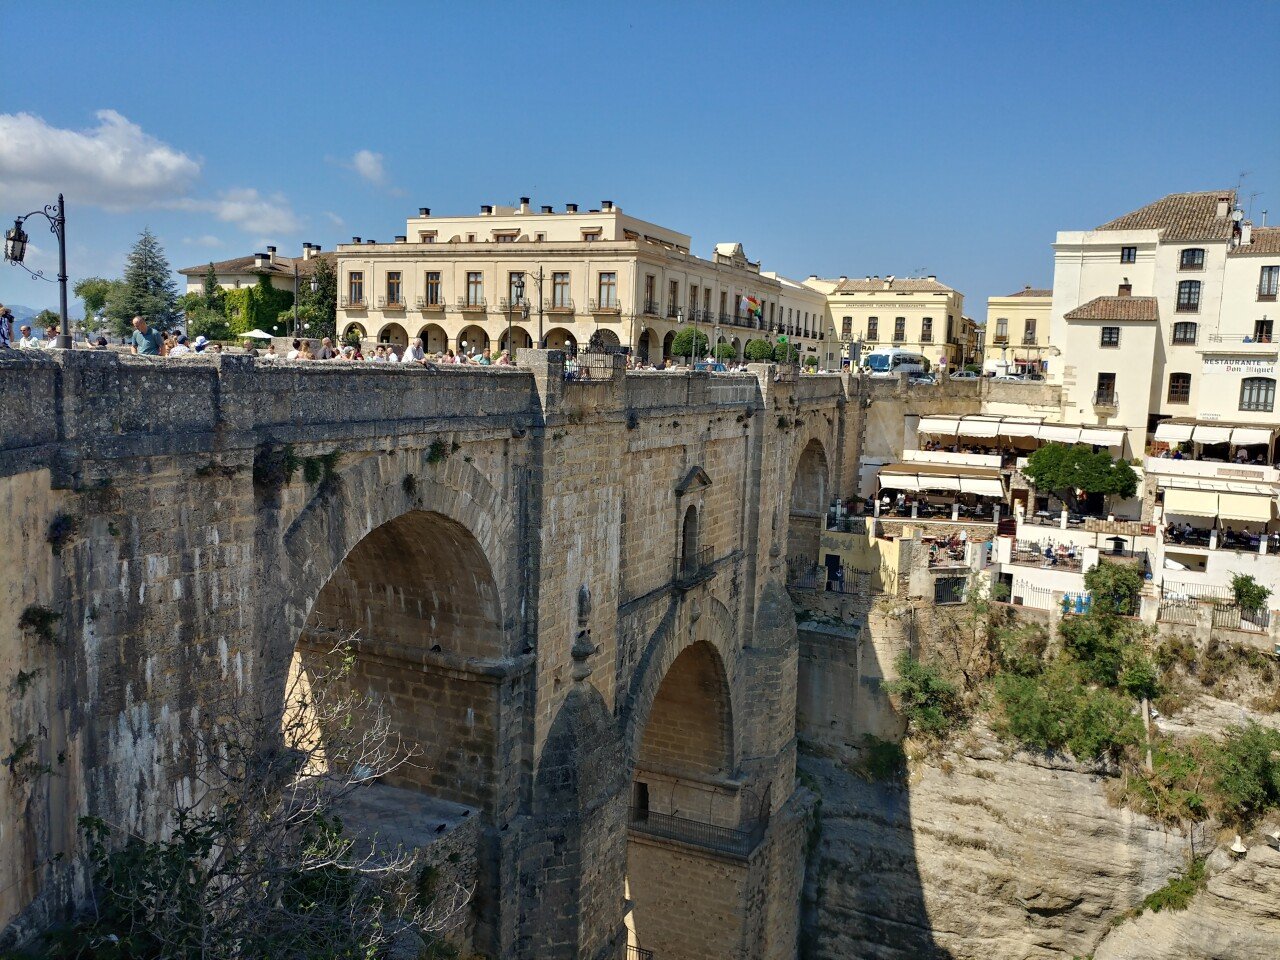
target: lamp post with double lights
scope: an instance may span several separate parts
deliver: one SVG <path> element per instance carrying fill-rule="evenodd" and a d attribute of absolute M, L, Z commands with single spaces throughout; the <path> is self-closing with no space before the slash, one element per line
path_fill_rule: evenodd
<path fill-rule="evenodd" d="M 511 277 L 510 283 L 512 299 L 520 304 L 523 318 L 527 309 L 524 303 L 525 282 L 523 273 L 518 273 Z M 512 315 L 515 304 L 509 301 L 507 313 L 508 317 L 507 334 L 506 340 L 509 359 L 514 359 L 515 353 L 512 338 Z"/>
<path fill-rule="evenodd" d="M 35 277 L 46 279 L 41 271 L 32 271 L 23 263 L 29 239 L 23 228 L 24 221 L 33 216 L 43 216 L 49 221 L 51 232 L 57 237 L 59 246 L 59 272 L 57 278 L 60 290 L 60 331 L 54 346 L 60 349 L 72 349 L 72 341 L 68 325 L 66 252 L 65 235 L 65 203 L 63 195 L 59 193 L 57 204 L 46 205 L 43 209 L 30 212 L 15 219 L 14 226 L 5 233 L 4 256 L 7 261 L 21 266 Z"/>
<path fill-rule="evenodd" d="M 538 318 L 538 336 L 537 343 L 539 349 L 546 349 L 544 330 L 543 299 L 543 289 L 544 275 L 542 266 L 540 264 L 537 274 L 531 274 L 530 279 L 537 283 L 537 298 L 539 307 Z M 522 299 L 521 315 L 523 320 L 529 320 L 529 310 L 528 303 Z M 521 292 L 524 288 L 524 274 L 520 273 L 518 277 Z"/>

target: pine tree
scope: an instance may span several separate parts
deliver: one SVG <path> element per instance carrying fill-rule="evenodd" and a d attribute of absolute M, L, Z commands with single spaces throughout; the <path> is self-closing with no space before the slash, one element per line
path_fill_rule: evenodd
<path fill-rule="evenodd" d="M 128 334 L 133 316 L 141 315 L 152 325 L 162 330 L 171 327 L 178 315 L 177 292 L 169 263 L 157 239 L 148 229 L 144 229 L 127 258 L 122 285 L 118 295 L 109 299 L 108 307 L 111 317 L 121 334 Z"/>
<path fill-rule="evenodd" d="M 222 312 L 224 304 L 224 291 L 218 282 L 213 263 L 210 262 L 204 279 L 203 292 L 204 306 L 213 311 Z"/>
<path fill-rule="evenodd" d="M 299 299 L 300 317 L 303 312 L 308 313 L 311 326 L 309 335 L 313 337 L 336 336 L 337 277 L 333 265 L 326 256 L 314 260 L 314 276 L 319 288 L 313 293 L 310 288 L 310 278 L 301 282 Z"/>

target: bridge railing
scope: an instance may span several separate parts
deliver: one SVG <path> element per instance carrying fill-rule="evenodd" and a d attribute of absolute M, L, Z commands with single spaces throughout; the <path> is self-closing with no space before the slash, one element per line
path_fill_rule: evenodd
<path fill-rule="evenodd" d="M 667 814 L 656 813 L 643 808 L 631 807 L 629 811 L 629 827 L 636 832 L 655 837 L 674 840 L 717 851 L 746 857 L 762 840 L 768 826 L 768 818 L 749 821 L 738 829 Z"/>

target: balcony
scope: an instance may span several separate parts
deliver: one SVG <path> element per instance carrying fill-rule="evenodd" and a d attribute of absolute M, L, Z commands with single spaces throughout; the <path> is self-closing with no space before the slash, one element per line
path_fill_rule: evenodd
<path fill-rule="evenodd" d="M 657 301 L 653 300 L 645 300 L 643 314 L 650 316 L 657 317 L 661 316 L 659 305 Z"/>
<path fill-rule="evenodd" d="M 669 319 L 676 319 L 680 309 L 673 303 L 668 305 L 666 313 L 666 317 Z"/>
<path fill-rule="evenodd" d="M 620 303 L 615 299 L 602 301 L 595 299 L 589 299 L 589 312 L 593 314 L 612 314 L 616 315 L 621 313 Z"/>
<path fill-rule="evenodd" d="M 714 574 L 713 561 L 713 547 L 705 546 L 697 549 L 694 553 L 677 558 L 676 567 L 673 579 L 677 587 L 681 589 L 686 589 L 710 579 Z"/>
<path fill-rule="evenodd" d="M 379 309 L 390 310 L 405 310 L 405 303 L 402 297 L 390 298 L 386 296 L 379 296 L 377 300 L 377 305 Z"/>
<path fill-rule="evenodd" d="M 633 944 L 628 944 L 627 949 L 627 960 L 654 960 L 655 955 L 653 951 Z"/>
<path fill-rule="evenodd" d="M 362 310 L 367 309 L 367 303 L 363 297 L 343 296 L 339 298 L 339 309 L 349 309 Z"/>
<path fill-rule="evenodd" d="M 416 300 L 416 309 L 425 312 L 444 312 L 444 303 L 437 297 L 433 298 L 425 297 L 418 297 Z"/>
<path fill-rule="evenodd" d="M 487 309 L 487 300 L 482 297 L 475 298 L 459 297 L 457 300 L 457 309 L 462 312 L 467 313 L 484 313 Z"/>
<path fill-rule="evenodd" d="M 553 298 L 543 300 L 543 310 L 548 314 L 571 315 L 575 313 L 574 301 L 570 298 L 565 297 Z"/>
<path fill-rule="evenodd" d="M 1000 345 L 1004 345 L 1009 343 L 1009 336 L 1006 334 L 995 334 L 992 339 L 992 343 Z"/>
<path fill-rule="evenodd" d="M 630 807 L 628 816 L 630 830 L 638 834 L 681 842 L 694 846 L 741 857 L 747 857 L 763 839 L 768 826 L 767 819 L 752 820 L 738 828 L 726 827 L 671 815 L 655 813 L 646 809 Z"/>
<path fill-rule="evenodd" d="M 1118 393 L 1113 390 L 1109 391 L 1101 391 L 1095 392 L 1092 396 L 1092 404 L 1096 412 L 1102 415 L 1114 415 L 1118 409 Z"/>
<path fill-rule="evenodd" d="M 931 333 L 922 333 L 921 337 L 919 342 L 923 344 L 930 344 L 934 341 Z"/>
<path fill-rule="evenodd" d="M 1155 476 L 1213 478 L 1230 481 L 1244 481 L 1266 483 L 1280 483 L 1280 470 L 1267 464 L 1233 463 L 1187 459 L 1175 460 L 1171 458 L 1146 456 L 1144 462 L 1145 473 Z"/>
<path fill-rule="evenodd" d="M 1034 336 L 1024 336 L 1021 341 L 1021 345 L 1026 346 L 1037 346 L 1037 338 Z"/>
<path fill-rule="evenodd" d="M 1244 353 L 1275 354 L 1278 348 L 1273 333 L 1266 329 L 1256 330 L 1251 334 L 1239 334 L 1233 335 L 1211 334 L 1206 338 L 1206 344 L 1202 349 L 1202 353 L 1225 353 L 1240 354 Z"/>
<path fill-rule="evenodd" d="M 1257 300 L 1261 302 L 1273 302 L 1277 301 L 1277 292 L 1275 288 L 1259 287 L 1257 293 Z"/>

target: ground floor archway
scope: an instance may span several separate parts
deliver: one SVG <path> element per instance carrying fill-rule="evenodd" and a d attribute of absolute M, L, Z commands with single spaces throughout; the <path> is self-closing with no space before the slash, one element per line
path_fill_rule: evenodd
<path fill-rule="evenodd" d="M 408 344 L 408 334 L 399 323 L 391 322 L 383 325 L 378 331 L 378 343 L 389 344 L 403 350 Z"/>
<path fill-rule="evenodd" d="M 445 352 L 449 346 L 447 333 L 443 327 L 438 324 L 430 323 L 421 328 L 418 335 L 423 341 L 424 350 L 428 355 Z"/>
<path fill-rule="evenodd" d="M 516 351 L 533 348 L 533 338 L 526 330 L 519 326 L 512 326 L 511 330 L 510 343 L 508 341 L 508 335 L 505 327 L 501 332 L 499 339 L 499 350 L 510 350 L 513 344 Z"/>
<path fill-rule="evenodd" d="M 663 344 L 662 348 L 663 354 L 662 358 L 664 362 L 668 362 L 673 358 L 672 350 L 676 334 L 672 331 L 667 333 L 663 340 Z"/>
<path fill-rule="evenodd" d="M 490 348 L 490 340 L 488 334 L 481 326 L 473 324 L 465 327 L 459 332 L 457 340 L 457 352 L 461 354 L 477 355 Z"/>
<path fill-rule="evenodd" d="M 551 350 L 561 350 L 574 355 L 577 351 L 577 341 L 571 332 L 562 327 L 556 327 L 547 331 L 545 337 L 545 348 Z"/>

